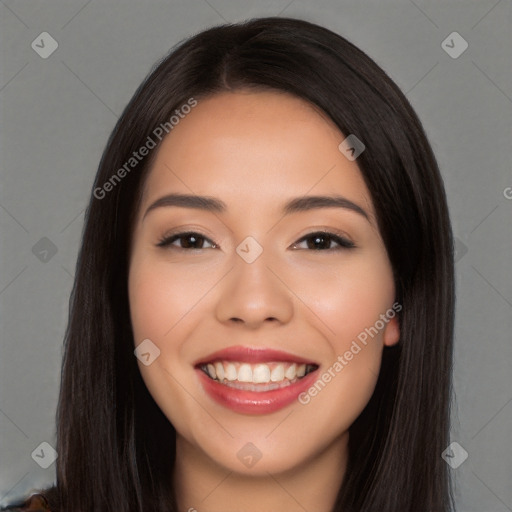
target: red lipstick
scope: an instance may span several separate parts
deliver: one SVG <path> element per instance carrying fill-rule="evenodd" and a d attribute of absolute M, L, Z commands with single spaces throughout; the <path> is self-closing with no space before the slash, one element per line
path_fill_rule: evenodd
<path fill-rule="evenodd" d="M 315 381 L 318 364 L 312 361 L 292 354 L 277 350 L 236 346 L 212 353 L 195 363 L 195 367 L 199 380 L 206 394 L 217 403 L 236 412 L 244 414 L 269 414 L 289 405 Z"/>

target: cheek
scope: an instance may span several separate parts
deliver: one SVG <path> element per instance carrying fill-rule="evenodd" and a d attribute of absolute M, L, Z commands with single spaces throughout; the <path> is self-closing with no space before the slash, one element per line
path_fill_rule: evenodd
<path fill-rule="evenodd" d="M 395 291 L 392 271 L 384 251 L 375 251 L 351 260 L 347 258 L 343 263 L 319 272 L 318 268 L 309 275 L 303 273 L 302 290 L 308 297 L 306 302 L 322 322 L 317 322 L 329 343 L 330 351 L 319 378 L 325 385 L 319 384 L 304 397 L 304 402 L 310 400 L 314 409 L 327 416 L 328 422 L 332 422 L 333 428 L 347 428 L 365 407 L 374 391 L 380 369 L 384 338 L 384 329 L 389 321 L 383 322 L 382 318 L 393 304 Z M 340 411 L 344 411 L 343 415 L 339 415 Z"/>
<path fill-rule="evenodd" d="M 166 290 L 156 278 L 156 274 L 148 267 L 134 263 L 130 271 L 129 286 L 129 297 L 130 311 L 135 340 L 135 344 L 141 343 L 142 339 L 148 338 L 157 343 L 162 336 L 166 321 L 171 319 L 163 306 L 163 296 Z M 168 304 L 169 311 L 173 310 L 172 305 Z"/>
<path fill-rule="evenodd" d="M 327 424 L 331 425 L 333 434 L 349 427 L 368 403 L 375 389 L 380 369 L 382 354 L 384 329 L 389 321 L 383 322 L 382 317 L 394 302 L 394 286 L 391 269 L 385 262 L 375 259 L 365 262 L 359 259 L 357 268 L 346 269 L 319 279 L 315 288 L 310 291 L 310 301 L 316 314 L 322 321 L 322 330 L 329 342 L 330 354 L 321 370 L 317 381 L 303 396 L 301 403 L 309 405 L 311 414 L 322 415 Z"/>
<path fill-rule="evenodd" d="M 129 296 L 130 310 L 136 343 L 145 338 L 155 339 L 157 343 L 167 337 L 179 320 L 190 314 L 207 288 L 207 279 L 198 279 L 198 275 L 190 272 L 178 272 L 169 265 L 164 263 L 141 259 L 140 261 L 135 258 L 131 265 L 129 279 Z"/>
<path fill-rule="evenodd" d="M 188 336 L 190 328 L 187 323 L 201 294 L 196 279 L 189 275 L 169 270 L 169 266 L 144 257 L 138 258 L 136 254 L 130 267 L 128 286 L 130 312 L 135 346 L 148 338 L 160 349 L 160 355 L 148 367 L 138 362 L 139 370 L 147 388 L 155 401 L 176 429 L 187 432 L 189 419 L 194 417 L 197 412 L 180 384 L 188 379 L 187 371 L 180 358 L 184 343 Z"/>
<path fill-rule="evenodd" d="M 374 253 L 354 258 L 336 266 L 326 266 L 320 271 L 318 267 L 309 273 L 303 271 L 301 279 L 302 283 L 300 287 L 306 302 L 322 321 L 324 325 L 323 330 L 330 341 L 337 354 L 343 353 L 359 335 L 364 340 L 364 333 L 372 332 L 373 336 L 368 338 L 378 341 L 373 345 L 379 345 L 382 337 L 383 325 L 380 317 L 393 305 L 395 291 L 391 267 L 383 253 Z M 375 328 L 379 331 L 376 335 Z"/>

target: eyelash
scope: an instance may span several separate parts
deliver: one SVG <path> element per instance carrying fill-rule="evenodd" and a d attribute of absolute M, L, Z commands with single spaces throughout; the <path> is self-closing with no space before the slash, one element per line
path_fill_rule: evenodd
<path fill-rule="evenodd" d="M 338 247 L 326 249 L 310 249 L 314 251 L 324 252 L 329 251 L 337 251 L 355 248 L 355 244 L 340 233 L 336 233 L 320 230 L 307 234 L 293 244 L 294 246 L 308 239 L 320 236 L 329 238 L 336 243 L 338 243 Z M 202 250 L 202 248 L 186 248 L 174 246 L 170 247 L 174 241 L 191 236 L 195 236 L 196 239 L 203 239 L 213 245 L 212 249 L 218 247 L 215 243 L 205 236 L 198 232 L 192 231 L 187 231 L 173 234 L 163 237 L 156 245 L 163 248 L 167 247 L 176 250 L 187 251 L 191 250 L 195 251 Z"/>

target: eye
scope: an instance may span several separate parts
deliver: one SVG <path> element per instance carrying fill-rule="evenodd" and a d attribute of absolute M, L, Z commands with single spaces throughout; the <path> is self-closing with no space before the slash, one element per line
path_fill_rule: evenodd
<path fill-rule="evenodd" d="M 355 244 L 351 241 L 342 235 L 325 231 L 318 231 L 307 235 L 303 237 L 292 246 L 295 250 L 298 244 L 304 241 L 308 242 L 306 248 L 312 250 L 319 251 L 331 251 L 354 248 Z M 182 250 L 192 249 L 193 250 L 200 250 L 206 248 L 218 248 L 216 244 L 205 236 L 197 232 L 190 231 L 178 233 L 163 237 L 156 245 L 159 247 L 167 247 L 172 246 L 173 249 Z M 204 242 L 210 243 L 211 247 L 204 247 Z M 337 247 L 331 247 L 331 242 L 337 243 Z M 177 240 L 181 240 L 179 246 L 174 244 Z"/>
<path fill-rule="evenodd" d="M 355 248 L 355 244 L 350 240 L 341 235 L 324 231 L 317 232 L 311 233 L 302 238 L 291 247 L 296 248 L 298 243 L 305 241 L 309 243 L 307 243 L 307 249 L 315 250 L 332 251 Z M 330 248 L 331 242 L 338 244 L 338 247 Z"/>
<path fill-rule="evenodd" d="M 171 248 L 180 250 L 193 249 L 199 250 L 205 248 L 202 244 L 206 241 L 211 244 L 211 248 L 215 248 L 218 246 L 206 237 L 196 232 L 183 232 L 170 235 L 162 238 L 156 245 L 159 247 L 164 247 L 171 246 L 177 240 L 182 240 L 181 246 L 175 245 Z"/>

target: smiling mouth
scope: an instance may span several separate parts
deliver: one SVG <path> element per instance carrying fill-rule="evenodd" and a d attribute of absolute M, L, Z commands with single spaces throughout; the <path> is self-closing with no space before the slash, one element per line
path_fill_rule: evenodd
<path fill-rule="evenodd" d="M 246 391 L 264 392 L 283 388 L 295 383 L 317 369 L 319 365 L 313 364 L 298 364 L 294 362 L 273 362 L 252 364 L 243 362 L 229 361 L 214 361 L 198 366 L 209 378 L 225 386 Z"/>

